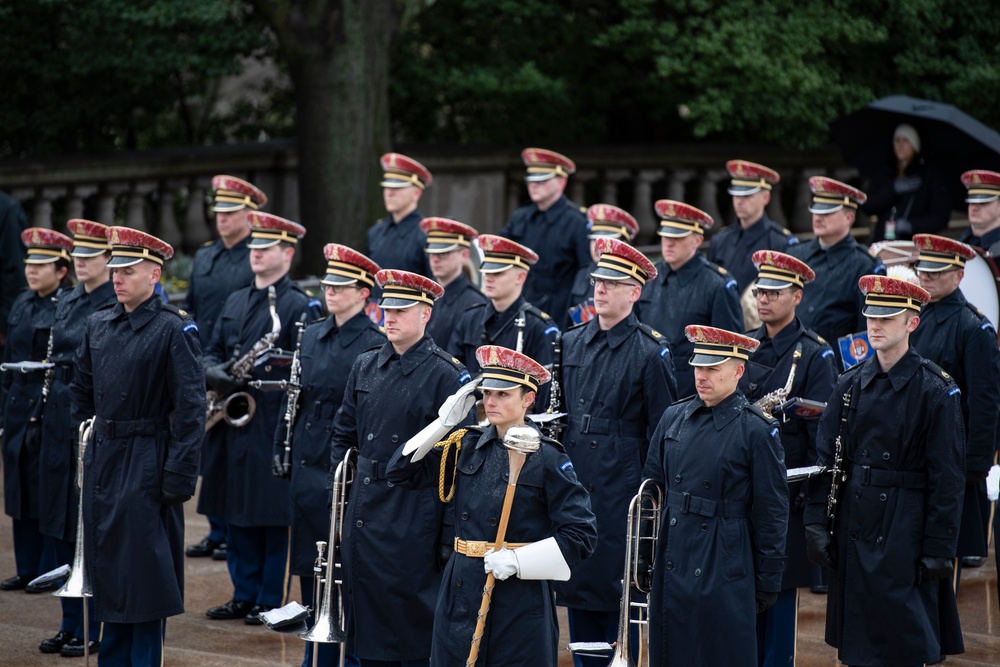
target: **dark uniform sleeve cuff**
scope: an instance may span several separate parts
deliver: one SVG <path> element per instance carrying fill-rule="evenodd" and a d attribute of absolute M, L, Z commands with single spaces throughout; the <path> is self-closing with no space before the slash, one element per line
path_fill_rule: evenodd
<path fill-rule="evenodd" d="M 164 471 L 161 484 L 162 491 L 172 493 L 183 496 L 193 496 L 196 487 L 197 476 L 191 476 L 174 473 L 168 469 Z"/>
<path fill-rule="evenodd" d="M 922 549 L 922 553 L 926 555 L 949 558 L 954 557 L 957 543 L 958 528 L 954 525 L 928 523 L 925 527 Z"/>

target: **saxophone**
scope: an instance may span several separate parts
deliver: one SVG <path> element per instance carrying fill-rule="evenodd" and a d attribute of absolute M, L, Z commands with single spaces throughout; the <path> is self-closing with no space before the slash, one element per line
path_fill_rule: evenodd
<path fill-rule="evenodd" d="M 205 431 L 207 432 L 224 419 L 229 426 L 242 427 L 249 423 L 255 414 L 256 404 L 254 397 L 246 392 L 235 392 L 226 396 L 220 396 L 216 390 L 208 390 L 206 397 L 206 414 Z M 268 306 L 273 328 L 259 340 L 254 345 L 248 352 L 234 361 L 228 371 L 234 382 L 244 384 L 250 379 L 257 361 L 261 356 L 273 348 L 281 332 L 281 322 L 276 310 L 276 293 L 273 285 L 268 288 Z"/>
<path fill-rule="evenodd" d="M 784 386 L 765 395 L 753 403 L 767 414 L 772 415 L 775 409 L 787 400 L 793 384 L 797 366 L 802 355 L 802 344 L 798 343 L 793 353 L 793 360 L 788 377 Z"/>

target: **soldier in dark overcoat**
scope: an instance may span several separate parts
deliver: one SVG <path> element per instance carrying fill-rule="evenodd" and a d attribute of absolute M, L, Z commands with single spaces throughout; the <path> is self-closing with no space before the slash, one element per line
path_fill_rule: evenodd
<path fill-rule="evenodd" d="M 482 371 L 483 406 L 490 426 L 458 429 L 438 449 L 433 446 L 467 413 L 475 398 L 470 386 L 464 386 L 443 405 L 436 420 L 398 449 L 388 466 L 389 479 L 408 488 L 433 488 L 453 505 L 456 520 L 453 535 L 455 550 L 445 569 L 434 615 L 432 665 L 465 665 L 470 654 L 488 574 L 494 575 L 490 606 L 481 638 L 476 642 L 476 665 L 487 667 L 534 665 L 556 667 L 559 649 L 557 617 L 550 580 L 569 579 L 572 568 L 593 551 L 598 532 L 586 492 L 576 478 L 573 465 L 558 442 L 539 436 L 534 422 L 524 423 L 538 385 L 549 381 L 551 374 L 534 360 L 505 348 L 484 345 L 476 352 Z M 511 466 L 505 438 L 516 436 L 540 441 L 538 450 L 527 454 L 515 484 L 502 547 L 493 552 L 503 514 Z M 450 483 L 441 481 L 442 470 Z"/>
<path fill-rule="evenodd" d="M 85 550 L 97 619 L 104 623 L 100 654 L 101 665 L 161 666 L 167 617 L 183 613 L 183 503 L 194 494 L 199 467 L 199 453 L 204 427 L 204 379 L 197 325 L 154 293 L 162 265 L 174 252 L 168 244 L 140 231 L 114 226 L 107 230 L 113 254 L 109 264 L 118 304 L 100 309 L 88 321 L 71 386 L 72 419 L 78 422 L 94 417 L 93 434 L 85 449 L 82 493 Z"/>
<path fill-rule="evenodd" d="M 622 595 L 621 576 L 625 555 L 628 506 L 639 484 L 650 437 L 667 407 L 674 401 L 676 388 L 671 353 L 664 336 L 637 320 L 631 308 L 640 295 L 643 283 L 656 277 L 656 269 L 639 251 L 618 239 L 606 238 L 595 241 L 600 258 L 592 277 L 597 318 L 569 330 L 563 338 L 561 381 L 568 426 L 561 437 L 582 485 L 589 493 L 600 536 L 595 554 L 574 566 L 571 580 L 555 584 L 558 603 L 569 608 L 570 641 L 615 641 L 619 631 L 619 608 Z M 598 659 L 576 656 L 577 665 L 598 664 Z"/>
<path fill-rule="evenodd" d="M 597 267 L 598 255 L 595 248 L 596 241 L 602 238 L 614 238 L 628 243 L 639 233 L 638 223 L 632 215 L 620 208 L 604 204 L 595 204 L 587 209 L 588 231 L 591 261 L 579 269 L 574 277 L 570 293 L 567 324 L 571 325 L 588 321 L 596 316 L 594 308 L 594 289 L 591 283 L 591 275 Z"/>
<path fill-rule="evenodd" d="M 984 250 L 992 258 L 1000 257 L 1000 173 L 978 169 L 968 171 L 962 174 L 961 179 L 967 190 L 966 202 L 968 206 L 969 227 L 962 232 L 959 241 Z"/>
<path fill-rule="evenodd" d="M 705 231 L 713 226 L 714 220 L 705 212 L 683 203 L 670 200 L 658 200 L 655 208 L 661 219 L 658 234 L 661 238 L 662 260 L 656 263 L 657 278 L 647 282 L 634 312 L 640 321 L 663 333 L 675 358 L 683 361 L 690 356 L 692 345 L 684 334 L 686 324 L 698 324 L 742 332 L 744 320 L 735 279 L 723 268 L 707 260 L 698 250 L 704 241 Z M 675 368 L 678 397 L 691 396 L 695 391 L 693 370 L 686 363 L 678 363 Z"/>
<path fill-rule="evenodd" d="M 51 387 L 52 372 L 8 366 L 0 375 L 0 408 L 3 412 L 3 438 L 4 510 L 13 519 L 13 535 L 16 575 L 0 583 L 0 590 L 23 590 L 40 571 L 43 549 L 43 537 L 39 526 L 41 500 L 39 482 L 41 455 L 43 396 Z M 72 287 L 67 279 L 72 239 L 56 231 L 34 227 L 21 232 L 21 241 L 28 250 L 23 265 L 28 287 L 15 298 L 9 314 L 6 346 L 3 350 L 3 363 L 8 364 L 46 362 L 49 356 L 49 343 L 57 301 Z"/>
<path fill-rule="evenodd" d="M 757 663 L 755 616 L 773 605 L 780 591 L 788 510 L 787 484 L 778 424 L 746 399 L 737 387 L 746 361 L 758 344 L 755 339 L 715 328 L 691 325 L 686 329 L 694 346 L 689 363 L 695 366 L 697 396 L 670 406 L 653 434 L 643 476 L 661 486 L 664 496 L 655 553 L 649 615 L 650 664 L 665 667 L 685 665 L 718 665 L 754 667 Z"/>
<path fill-rule="evenodd" d="M 253 416 L 245 426 L 232 425 L 224 420 L 213 428 L 221 431 L 219 438 L 210 438 L 206 446 L 220 445 L 225 451 L 225 492 L 220 514 L 227 524 L 227 562 L 234 589 L 231 601 L 209 609 L 205 615 L 218 620 L 241 618 L 248 624 L 260 624 L 259 613 L 282 605 L 287 588 L 288 527 L 291 521 L 288 484 L 272 475 L 272 445 L 280 414 L 283 393 L 250 387 L 246 381 L 233 381 L 232 361 L 245 357 L 267 335 L 277 335 L 272 344 L 285 351 L 295 348 L 296 322 L 310 322 L 322 314 L 319 303 L 291 281 L 288 274 L 298 241 L 306 232 L 300 224 L 254 210 L 251 214 L 250 264 L 255 276 L 253 284 L 230 295 L 216 323 L 210 348 L 205 355 L 207 383 L 223 398 L 237 391 L 247 392 L 257 405 Z M 251 364 L 253 377 L 262 380 L 268 364 Z"/>
<path fill-rule="evenodd" d="M 367 232 L 365 253 L 381 266 L 417 273 L 429 277 L 430 269 L 424 250 L 426 236 L 419 223 L 425 218 L 418 208 L 420 197 L 433 180 L 431 172 L 424 166 L 410 157 L 397 153 L 386 153 L 379 159 L 383 172 L 382 188 L 384 204 L 388 215 L 375 223 Z"/>
<path fill-rule="evenodd" d="M 801 261 L 780 252 L 763 250 L 753 253 L 752 262 L 760 270 L 752 288 L 762 327 L 748 334 L 760 341 L 760 346 L 750 357 L 739 386 L 747 399 L 778 418 L 781 424 L 781 439 L 787 469 L 811 466 L 816 460 L 815 440 L 818 423 L 815 406 L 799 409 L 788 403 L 802 399 L 824 404 L 834 387 L 837 375 L 833 351 L 824 339 L 802 325 L 794 313 L 801 300 L 802 288 L 816 277 L 813 271 Z M 810 587 L 821 582 L 819 568 L 809 561 L 806 554 L 802 519 L 809 480 L 788 483 L 790 512 L 786 538 L 786 566 L 778 599 L 774 606 L 757 617 L 758 667 L 775 667 L 794 664 L 795 656 L 798 601 L 797 592 L 799 587 Z"/>
<path fill-rule="evenodd" d="M 965 485 L 965 442 L 959 389 L 949 375 L 934 363 L 920 357 L 909 344 L 909 335 L 919 324 L 919 311 L 931 298 L 925 290 L 905 280 L 872 275 L 858 281 L 865 298 L 868 337 L 876 354 L 842 374 L 820 422 L 817 440 L 818 464 L 846 472 L 846 482 L 838 476 L 832 526 L 827 516 L 828 492 L 816 485 L 805 514 L 807 550 L 811 560 L 834 570 L 829 577 L 825 641 L 838 649 L 838 659 L 849 666 L 901 666 L 931 664 L 964 650 L 952 583 L 952 577 Z"/>
<path fill-rule="evenodd" d="M 301 374 L 297 413 L 291 438 L 287 440 L 287 393 L 279 411 L 281 416 L 274 440 L 274 459 L 282 476 L 290 478 L 291 516 L 291 537 L 290 574 L 299 576 L 303 601 L 314 609 L 314 565 L 317 554 L 316 541 L 328 541 L 330 532 L 330 494 L 327 484 L 331 468 L 330 447 L 334 418 L 342 402 L 348 377 L 355 360 L 363 352 L 386 342 L 385 334 L 367 316 L 364 311 L 379 267 L 368 258 L 348 247 L 330 243 L 324 249 L 328 269 L 322 281 L 329 316 L 309 325 L 303 333 L 300 351 Z M 319 644 L 319 665 L 335 664 L 339 645 Z M 313 642 L 307 642 L 303 665 L 311 665 Z M 286 441 L 292 449 L 286 453 Z"/>
<path fill-rule="evenodd" d="M 464 269 L 468 263 L 473 240 L 478 236 L 478 232 L 471 227 L 455 220 L 433 217 L 420 221 L 420 227 L 427 235 L 425 250 L 429 260 L 432 276 L 445 290 L 441 298 L 435 302 L 432 317 L 427 327 L 427 332 L 439 347 L 446 348 L 462 314 L 472 306 L 485 303 L 488 297 L 466 276 Z"/>
<path fill-rule="evenodd" d="M 88 318 L 99 309 L 117 301 L 106 264 L 110 258 L 110 246 L 106 236 L 107 227 L 99 223 L 80 219 L 71 219 L 67 224 L 73 235 L 72 257 L 78 285 L 59 299 L 56 308 L 52 333 L 53 342 L 51 360 L 55 366 L 42 420 L 42 448 L 39 483 L 40 489 L 40 531 L 53 539 L 58 563 L 72 563 L 77 533 L 79 493 L 77 485 L 78 423 L 71 418 L 70 392 L 76 352 L 83 338 Z M 84 630 L 81 598 L 61 597 L 62 618 L 59 633 L 42 641 L 39 648 L 42 653 L 59 653 L 71 657 L 84 654 L 84 640 L 92 641 L 91 653 L 97 652 L 100 626 L 94 619 L 92 598 L 87 601 L 90 608 L 90 630 Z"/>
<path fill-rule="evenodd" d="M 384 269 L 375 276 L 383 291 L 379 305 L 384 309 L 387 344 L 359 355 L 348 378 L 341 407 L 333 422 L 331 470 L 353 449 L 357 449 L 356 472 L 350 489 L 342 548 L 344 605 L 348 629 L 347 651 L 366 663 L 415 666 L 426 665 L 431 655 L 431 634 L 434 609 L 443 566 L 442 553 L 450 552 L 453 531 L 443 526 L 443 507 L 433 490 L 404 490 L 386 478 L 386 465 L 398 447 L 433 419 L 444 400 L 470 379 L 462 363 L 436 346 L 425 331 L 434 302 L 444 292 L 438 284 L 418 274 Z"/>

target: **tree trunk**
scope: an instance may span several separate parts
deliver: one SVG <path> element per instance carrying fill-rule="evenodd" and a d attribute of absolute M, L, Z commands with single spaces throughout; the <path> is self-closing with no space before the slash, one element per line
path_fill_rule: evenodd
<path fill-rule="evenodd" d="M 320 248 L 328 242 L 338 242 L 364 251 L 365 231 L 381 214 L 378 157 L 389 149 L 388 86 L 389 56 L 392 36 L 399 19 L 392 0 L 317 0 L 305 3 L 292 0 L 253 0 L 275 32 L 288 63 L 295 94 L 301 222 L 308 231 L 301 248 L 300 272 L 321 276 L 326 264 Z"/>

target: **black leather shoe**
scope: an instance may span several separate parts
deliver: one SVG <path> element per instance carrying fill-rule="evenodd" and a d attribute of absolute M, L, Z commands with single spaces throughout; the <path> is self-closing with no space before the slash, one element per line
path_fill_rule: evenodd
<path fill-rule="evenodd" d="M 37 585 L 28 584 L 24 589 L 25 593 L 32 594 L 37 594 L 55 591 L 57 590 L 65 583 L 65 579 L 59 579 L 55 580 L 51 580 Z"/>
<path fill-rule="evenodd" d="M 246 617 L 254 606 L 251 602 L 234 599 L 222 605 L 210 608 L 205 614 L 210 618 L 220 620 L 231 620 Z"/>
<path fill-rule="evenodd" d="M 56 636 L 43 640 L 39 646 L 39 651 L 46 654 L 59 653 L 61 648 L 73 639 L 73 633 L 69 631 L 60 631 Z"/>
<path fill-rule="evenodd" d="M 984 565 L 986 561 L 986 557 L 972 556 L 967 556 L 962 558 L 962 564 L 963 568 L 976 568 L 980 567 Z"/>
<path fill-rule="evenodd" d="M 211 555 L 212 559 L 218 561 L 227 561 L 227 545 L 223 543 L 214 549 Z"/>
<path fill-rule="evenodd" d="M 64 657 L 84 657 L 84 644 L 82 639 L 73 637 L 73 639 L 63 646 L 59 652 Z M 89 651 L 90 655 L 97 655 L 101 641 L 95 640 L 89 641 Z"/>
<path fill-rule="evenodd" d="M 250 610 L 245 616 L 244 621 L 247 625 L 262 625 L 264 621 L 260 618 L 260 614 L 271 610 L 273 607 L 258 604 L 254 604 Z"/>
<path fill-rule="evenodd" d="M 0 590 L 10 591 L 21 590 L 25 589 L 30 581 L 31 581 L 36 577 L 17 575 L 0 582 Z"/>
<path fill-rule="evenodd" d="M 825 585 L 815 585 L 810 587 L 810 591 L 814 594 L 823 595 L 828 593 L 828 586 L 824 584 Z"/>
<path fill-rule="evenodd" d="M 220 546 L 220 543 L 212 540 L 208 537 L 204 537 L 198 544 L 189 546 L 185 550 L 185 555 L 188 557 L 194 557 L 194 558 L 211 556 L 214 550 Z"/>

